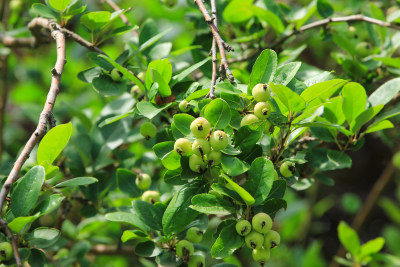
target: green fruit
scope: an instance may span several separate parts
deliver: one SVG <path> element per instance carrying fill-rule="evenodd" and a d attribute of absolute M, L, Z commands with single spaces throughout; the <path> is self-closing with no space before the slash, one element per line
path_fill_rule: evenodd
<path fill-rule="evenodd" d="M 248 247 L 252 249 L 255 249 L 262 248 L 264 241 L 264 236 L 261 234 L 257 232 L 250 232 L 245 238 L 245 242 Z"/>
<path fill-rule="evenodd" d="M 257 84 L 252 90 L 252 95 L 254 99 L 258 102 L 265 102 L 269 100 L 270 96 L 271 93 L 268 85 L 264 84 Z"/>
<path fill-rule="evenodd" d="M 153 191 L 149 190 L 149 191 L 144 192 L 142 196 L 142 200 L 149 203 L 153 204 L 160 201 L 160 195 L 158 191 Z"/>
<path fill-rule="evenodd" d="M 264 247 L 267 248 L 273 248 L 277 246 L 279 246 L 280 242 L 280 236 L 278 232 L 273 230 L 271 230 L 265 234 L 264 239 Z"/>
<path fill-rule="evenodd" d="M 274 169 L 274 180 L 278 180 L 279 178 L 278 172 Z"/>
<path fill-rule="evenodd" d="M 181 258 L 182 258 L 187 261 L 192 254 L 193 256 L 194 250 L 194 248 L 192 243 L 186 240 L 182 240 L 178 242 L 176 246 L 176 254 Z"/>
<path fill-rule="evenodd" d="M 259 119 L 257 116 L 256 116 L 252 114 L 248 114 L 242 118 L 240 125 L 241 127 L 252 124 L 260 120 Z"/>
<path fill-rule="evenodd" d="M 207 161 L 206 157 L 203 157 L 203 158 L 194 154 L 189 158 L 189 166 L 192 171 L 199 173 L 203 173 L 206 169 L 207 165 Z"/>
<path fill-rule="evenodd" d="M 209 141 L 203 138 L 198 138 L 193 142 L 192 146 L 192 150 L 194 154 L 200 157 L 204 157 L 203 156 L 208 154 L 211 150 L 210 144 Z"/>
<path fill-rule="evenodd" d="M 131 94 L 133 98 L 137 98 L 139 96 L 143 93 L 139 86 L 137 85 L 135 85 L 131 87 Z"/>
<path fill-rule="evenodd" d="M 153 123 L 149 122 L 144 122 L 146 123 L 143 123 L 140 129 L 140 131 L 141 135 L 145 137 L 146 140 L 148 140 L 152 138 L 156 135 L 157 131 L 157 129 L 155 125 Z"/>
<path fill-rule="evenodd" d="M 261 120 L 267 119 L 270 115 L 271 111 L 271 108 L 269 104 L 265 102 L 259 102 L 255 105 L 254 110 L 254 115 L 255 115 Z"/>
<path fill-rule="evenodd" d="M 226 133 L 220 130 L 217 130 L 212 133 L 210 137 L 210 144 L 213 149 L 214 150 L 218 151 L 222 150 L 226 148 L 228 144 L 228 137 Z"/>
<path fill-rule="evenodd" d="M 258 213 L 253 217 L 252 222 L 253 230 L 254 230 L 260 233 L 264 234 L 271 230 L 272 224 L 272 220 L 270 216 L 268 214 L 264 213 Z"/>
<path fill-rule="evenodd" d="M 114 82 L 118 82 L 121 81 L 123 75 L 122 74 L 117 68 L 115 68 L 111 71 L 110 75 L 112 79 Z"/>
<path fill-rule="evenodd" d="M 395 167 L 399 169 L 400 169 L 400 152 L 396 152 L 394 156 L 393 157 L 392 161 Z"/>
<path fill-rule="evenodd" d="M 138 175 L 135 181 L 136 184 L 139 189 L 144 190 L 148 189 L 151 185 L 152 181 L 151 176 L 145 173 L 142 173 Z"/>
<path fill-rule="evenodd" d="M 264 121 L 266 122 L 266 124 L 263 132 L 265 133 L 263 134 L 270 135 L 274 132 L 275 128 L 275 126 L 268 120 Z"/>
<path fill-rule="evenodd" d="M 145 74 L 145 72 L 141 72 L 137 74 L 137 79 L 138 77 L 141 81 L 145 81 L 146 72 Z"/>
<path fill-rule="evenodd" d="M 293 175 L 295 171 L 295 164 L 291 162 L 287 161 L 283 163 L 282 164 L 280 167 L 280 171 L 281 175 L 287 178 L 293 176 Z"/>
<path fill-rule="evenodd" d="M 346 32 L 345 33 L 347 37 L 353 39 L 357 39 L 358 37 L 356 30 L 356 28 L 352 26 L 349 26 Z"/>
<path fill-rule="evenodd" d="M 8 242 L 1 242 L 0 245 L 0 260 L 3 261 L 7 261 L 11 259 L 12 259 L 13 255 L 13 250 L 12 245 Z"/>
<path fill-rule="evenodd" d="M 199 243 L 201 242 L 203 237 L 203 233 L 199 228 L 195 227 L 192 227 L 188 229 L 186 233 L 186 239 L 191 242 L 194 243 Z"/>
<path fill-rule="evenodd" d="M 178 0 L 162 0 L 162 3 L 170 7 L 174 7 L 176 5 L 177 1 Z"/>
<path fill-rule="evenodd" d="M 253 260 L 260 264 L 262 266 L 264 266 L 266 262 L 267 262 L 270 257 L 270 249 L 262 248 L 258 248 L 260 249 L 254 249 L 252 252 L 252 254 Z"/>
<path fill-rule="evenodd" d="M 209 134 L 211 127 L 210 123 L 204 118 L 202 117 L 198 117 L 191 123 L 190 128 L 191 131 L 194 136 L 201 138 L 201 137 L 205 137 Z"/>
<path fill-rule="evenodd" d="M 245 220 L 239 220 L 236 224 L 236 230 L 239 235 L 244 236 L 248 235 L 251 231 L 251 225 L 249 221 Z"/>
<path fill-rule="evenodd" d="M 187 156 L 192 150 L 192 146 L 189 140 L 185 138 L 180 138 L 178 139 L 177 139 L 174 145 L 174 150 L 179 154 L 182 156 Z"/>
<path fill-rule="evenodd" d="M 357 44 L 355 48 L 356 52 L 356 54 L 360 57 L 365 57 L 371 54 L 372 54 L 373 50 L 372 45 L 366 42 L 361 42 Z"/>
<path fill-rule="evenodd" d="M 205 260 L 203 256 L 201 255 L 195 255 L 191 256 L 188 262 L 188 267 L 205 267 Z"/>
<path fill-rule="evenodd" d="M 190 104 L 185 100 L 184 100 L 180 102 L 179 105 L 179 110 L 182 112 L 188 112 L 190 109 Z"/>
<path fill-rule="evenodd" d="M 214 150 L 209 153 L 208 152 L 207 158 L 209 163 L 211 163 L 211 166 L 215 166 L 220 164 L 221 162 L 221 154 L 222 156 L 221 152 L 217 151 L 214 151 Z"/>

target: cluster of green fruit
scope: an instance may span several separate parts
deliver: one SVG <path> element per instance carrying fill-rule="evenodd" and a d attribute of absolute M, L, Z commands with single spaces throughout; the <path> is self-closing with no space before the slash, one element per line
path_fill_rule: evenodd
<path fill-rule="evenodd" d="M 223 131 L 217 130 L 210 133 L 211 125 L 208 120 L 202 117 L 198 117 L 191 123 L 190 128 L 191 132 L 196 138 L 192 143 L 186 138 L 181 138 L 177 139 L 174 145 L 174 149 L 180 156 L 189 156 L 189 166 L 191 170 L 198 173 L 202 173 L 206 170 L 207 166 L 215 166 L 221 164 L 221 151 L 227 147 L 228 143 L 228 135 Z"/>
<path fill-rule="evenodd" d="M 176 253 L 183 261 L 187 262 L 188 267 L 204 267 L 205 265 L 205 259 L 203 255 L 199 254 L 194 255 L 194 248 L 193 243 L 199 243 L 202 241 L 203 235 L 204 234 L 199 228 L 195 227 L 190 227 L 186 233 L 186 239 L 188 240 L 183 240 L 179 241 L 176 245 Z"/>
<path fill-rule="evenodd" d="M 271 90 L 267 84 L 256 84 L 252 90 L 252 95 L 255 101 L 257 102 L 254 107 L 253 112 L 244 116 L 241 121 L 240 125 L 241 127 L 245 126 L 250 125 L 261 120 L 266 122 L 264 133 L 269 134 L 273 133 L 274 127 L 268 119 L 271 114 L 272 110 L 272 106 L 269 101 L 271 94 Z"/>
<path fill-rule="evenodd" d="M 13 250 L 12 245 L 8 242 L 1 242 L 0 245 L 0 261 L 6 261 L 11 260 L 14 254 L 13 255 Z"/>
<path fill-rule="evenodd" d="M 245 242 L 247 246 L 251 249 L 253 249 L 252 254 L 253 259 L 262 266 L 263 266 L 270 257 L 270 249 L 274 248 L 280 244 L 280 236 L 278 232 L 271 230 L 273 222 L 271 218 L 268 214 L 264 213 L 257 213 L 253 218 L 251 223 L 247 220 L 239 220 L 236 225 L 236 230 L 238 234 L 245 237 Z"/>
<path fill-rule="evenodd" d="M 142 200 L 149 203 L 153 204 L 160 201 L 160 194 L 158 191 L 148 190 L 147 190 L 151 185 L 152 181 L 151 176 L 145 173 L 141 173 L 137 175 L 135 182 L 138 188 L 144 191 L 145 191 L 142 195 Z"/>

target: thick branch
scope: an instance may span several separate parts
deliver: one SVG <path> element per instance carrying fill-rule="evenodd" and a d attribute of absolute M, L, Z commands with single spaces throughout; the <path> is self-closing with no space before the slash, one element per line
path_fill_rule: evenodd
<path fill-rule="evenodd" d="M 40 115 L 39 121 L 36 129 L 26 144 L 22 152 L 17 159 L 0 192 L 0 214 L 2 211 L 5 199 L 13 184 L 18 178 L 18 174 L 27 158 L 28 158 L 32 150 L 46 132 L 47 128 L 47 122 L 52 113 L 54 105 L 59 89 L 61 77 L 66 60 L 65 55 L 65 37 L 56 23 L 45 20 L 39 20 L 37 24 L 48 23 L 47 25 L 41 25 L 45 28 L 51 29 L 51 36 L 55 39 L 57 48 L 57 60 L 55 66 L 52 70 L 52 79 L 51 84 L 43 110 Z"/>
<path fill-rule="evenodd" d="M 225 72 L 227 74 L 230 81 L 233 82 L 234 80 L 233 74 L 229 68 L 228 62 L 226 56 L 226 51 L 233 51 L 233 48 L 226 43 L 221 37 L 218 29 L 214 23 L 213 20 L 214 20 L 209 14 L 202 0 L 194 0 L 195 2 L 198 6 L 210 28 L 217 44 L 220 53 L 221 61 L 220 71 L 221 73 L 221 78 L 225 78 L 224 77 Z"/>

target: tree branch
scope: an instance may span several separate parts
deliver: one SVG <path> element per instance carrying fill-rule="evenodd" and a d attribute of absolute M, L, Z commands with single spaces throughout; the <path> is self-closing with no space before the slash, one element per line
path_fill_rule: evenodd
<path fill-rule="evenodd" d="M 47 128 L 47 123 L 50 116 L 52 116 L 52 112 L 57 95 L 59 91 L 59 87 L 62 74 L 66 60 L 65 53 L 65 37 L 57 24 L 48 20 L 38 18 L 35 22 L 35 27 L 40 26 L 51 30 L 51 36 L 56 40 L 57 54 L 57 60 L 55 66 L 51 71 L 52 75 L 52 79 L 51 84 L 43 110 L 40 115 L 40 118 L 36 129 L 26 144 L 22 152 L 17 159 L 0 192 L 0 213 L 2 213 L 3 207 L 6 197 L 14 182 L 18 180 L 18 175 L 24 163 L 29 156 L 32 150 L 46 132 Z M 13 246 L 15 258 L 18 266 L 22 266 L 18 253 L 16 241 L 6 223 L 3 219 L 0 219 L 0 225 L 11 241 Z"/>
<path fill-rule="evenodd" d="M 122 10 L 121 9 L 114 1 L 110 0 L 101 0 L 101 2 L 103 2 L 107 3 L 110 7 L 116 11 Z M 129 21 L 125 15 L 126 14 L 121 14 L 120 17 L 122 21 L 125 25 L 131 26 L 132 25 Z M 132 30 L 133 35 L 137 36 L 138 34 L 138 32 L 134 30 Z"/>
<path fill-rule="evenodd" d="M 215 37 L 213 37 L 212 48 L 211 47 L 212 61 L 212 76 L 210 90 L 206 97 L 211 98 L 211 99 L 215 98 L 215 93 L 214 95 L 216 82 L 218 75 L 217 71 L 218 69 L 217 46 L 217 45 Z M 213 22 L 216 28 L 218 29 L 218 22 L 217 15 L 216 4 L 215 0 L 211 0 L 211 9 Z"/>
<path fill-rule="evenodd" d="M 198 6 L 210 28 L 219 50 L 221 59 L 220 71 L 221 77 L 222 79 L 226 79 L 226 74 L 231 82 L 235 81 L 234 80 L 234 76 L 229 68 L 228 62 L 226 56 L 226 51 L 234 51 L 234 49 L 225 42 L 221 37 L 219 33 L 218 27 L 214 24 L 214 20 L 209 14 L 202 0 L 194 0 L 195 2 Z"/>

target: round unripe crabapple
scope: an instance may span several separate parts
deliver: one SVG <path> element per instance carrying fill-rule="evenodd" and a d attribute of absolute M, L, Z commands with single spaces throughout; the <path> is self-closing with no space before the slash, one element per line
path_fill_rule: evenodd
<path fill-rule="evenodd" d="M 209 133 L 211 127 L 210 123 L 206 119 L 202 117 L 198 117 L 191 123 L 190 128 L 190 129 L 194 136 L 199 137 L 206 137 Z"/>
<path fill-rule="evenodd" d="M 269 86 L 266 84 L 256 84 L 252 90 L 252 95 L 254 99 L 258 102 L 265 102 L 269 100 L 271 92 L 270 94 L 270 91 Z"/>
<path fill-rule="evenodd" d="M 373 49 L 372 48 L 371 44 L 370 44 L 366 42 L 361 42 L 357 44 L 355 48 L 356 54 L 360 57 L 365 57 L 371 54 Z"/>
<path fill-rule="evenodd" d="M 135 181 L 136 184 L 139 189 L 144 190 L 148 189 L 151 185 L 152 181 L 150 175 L 149 175 L 145 173 L 140 173 L 137 177 Z"/>
<path fill-rule="evenodd" d="M 146 140 L 148 140 L 152 138 L 156 135 L 157 131 L 157 129 L 155 125 L 153 123 L 149 122 L 144 122 L 146 123 L 143 123 L 140 129 L 140 131 L 141 135 L 145 137 Z"/>
<path fill-rule="evenodd" d="M 190 104 L 185 100 L 184 100 L 180 102 L 179 105 L 179 110 L 182 112 L 188 112 L 190 109 Z"/>
<path fill-rule="evenodd" d="M 265 102 L 259 102 L 255 105 L 254 110 L 254 115 L 256 115 L 259 119 L 264 120 L 262 119 L 266 119 L 269 117 L 271 112 L 271 108 L 269 104 Z"/>
<path fill-rule="evenodd" d="M 200 157 L 202 157 L 207 154 L 211 151 L 210 143 L 206 139 L 202 138 L 198 138 L 193 142 L 192 146 L 192 150 L 194 154 Z"/>
<path fill-rule="evenodd" d="M 255 249 L 262 248 L 264 241 L 264 236 L 261 234 L 257 232 L 250 232 L 245 238 L 245 242 L 248 247 L 252 249 Z"/>
<path fill-rule="evenodd" d="M 207 160 L 205 159 L 206 157 L 201 158 L 203 157 L 198 156 L 195 154 L 194 154 L 190 156 L 189 161 L 189 166 L 191 170 L 195 172 L 200 173 L 204 172 L 207 166 Z"/>
<path fill-rule="evenodd" d="M 260 120 L 259 119 L 259 118 L 253 114 L 248 114 L 242 118 L 240 125 L 241 127 L 249 125 L 254 123 Z"/>
<path fill-rule="evenodd" d="M 123 74 L 116 68 L 115 68 L 111 71 L 110 75 L 112 79 L 114 82 L 118 82 L 121 81 Z"/>
<path fill-rule="evenodd" d="M 226 148 L 228 144 L 228 138 L 227 134 L 224 131 L 218 130 L 212 133 L 210 137 L 210 144 L 213 149 L 214 150 L 218 151 L 222 150 Z"/>
<path fill-rule="evenodd" d="M 264 239 L 264 247 L 267 248 L 273 248 L 277 246 L 279 246 L 280 242 L 280 236 L 278 232 L 273 230 L 271 230 L 265 234 Z"/>
<path fill-rule="evenodd" d="M 267 262 L 270 257 L 270 249 L 266 248 L 258 248 L 253 250 L 252 253 L 253 260 L 260 264 L 262 266 L 264 266 L 266 262 Z"/>
<path fill-rule="evenodd" d="M 274 177 L 274 181 L 279 179 L 279 177 L 278 173 L 274 168 L 274 173 L 273 171 Z"/>
<path fill-rule="evenodd" d="M 295 171 L 295 164 L 291 162 L 287 161 L 283 163 L 282 164 L 280 167 L 280 172 L 282 175 L 283 176 L 287 178 L 293 176 L 293 175 Z"/>
<path fill-rule="evenodd" d="M 194 243 L 200 243 L 202 240 L 203 236 L 203 232 L 197 227 L 192 227 L 188 229 L 186 233 L 186 239 L 191 242 Z"/>
<path fill-rule="evenodd" d="M 153 204 L 160 201 L 160 195 L 158 191 L 153 191 L 149 190 L 149 191 L 144 192 L 142 196 L 142 200 L 151 204 Z"/>
<path fill-rule="evenodd" d="M 3 261 L 7 261 L 11 259 L 12 259 L 13 255 L 13 251 L 12 246 L 9 242 L 1 242 L 0 245 L 0 260 Z"/>
<path fill-rule="evenodd" d="M 195 255 L 191 256 L 188 262 L 188 267 L 205 267 L 205 260 L 203 256 L 201 255 Z"/>
<path fill-rule="evenodd" d="M 275 126 L 268 120 L 265 121 L 266 124 L 263 132 L 265 133 L 263 134 L 270 135 L 274 132 Z"/>
<path fill-rule="evenodd" d="M 214 151 L 214 150 L 209 153 L 208 152 L 207 158 L 209 163 L 211 163 L 211 166 L 215 166 L 220 164 L 221 162 L 221 155 L 222 155 L 220 151 Z"/>
<path fill-rule="evenodd" d="M 194 248 L 192 243 L 186 240 L 182 240 L 178 242 L 176 246 L 176 253 L 180 258 L 187 259 L 187 261 L 192 254 L 193 256 L 194 250 Z"/>
<path fill-rule="evenodd" d="M 253 217 L 252 222 L 253 229 L 258 232 L 264 234 L 271 230 L 272 224 L 272 220 L 270 216 L 268 214 L 264 213 L 258 213 Z"/>
<path fill-rule="evenodd" d="M 239 220 L 236 224 L 236 230 L 239 235 L 244 236 L 248 235 L 251 231 L 251 225 L 249 221 L 245 220 Z"/>
<path fill-rule="evenodd" d="M 187 156 L 192 150 L 192 146 L 189 140 L 185 138 L 180 138 L 178 139 L 177 139 L 174 145 L 174 149 L 179 155 L 183 156 Z"/>

